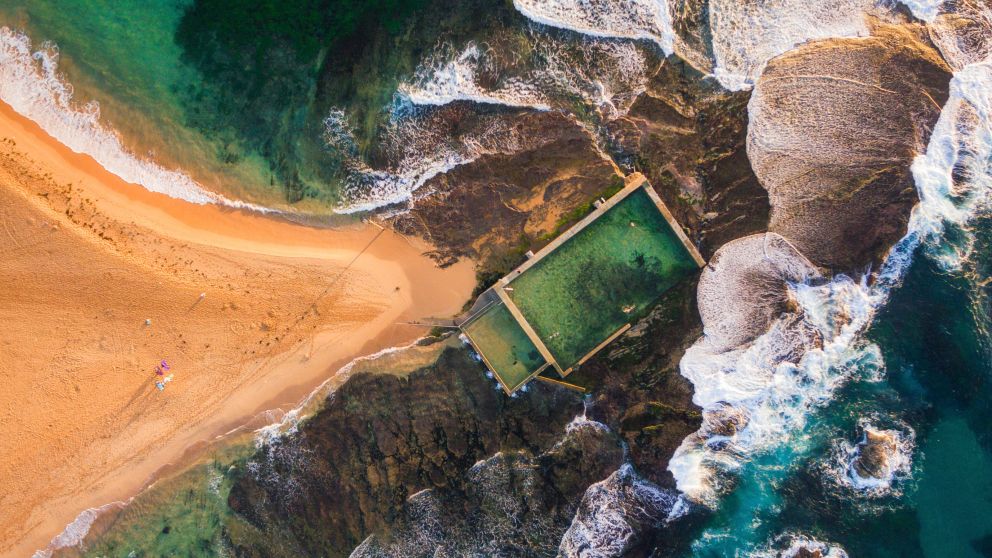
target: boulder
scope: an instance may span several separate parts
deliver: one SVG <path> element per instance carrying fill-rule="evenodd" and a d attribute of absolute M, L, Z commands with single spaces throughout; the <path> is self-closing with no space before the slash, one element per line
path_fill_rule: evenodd
<path fill-rule="evenodd" d="M 698 304 L 708 347 L 715 352 L 726 351 L 750 342 L 768 330 L 773 320 L 789 309 L 790 298 L 786 282 L 797 282 L 819 276 L 817 269 L 783 237 L 774 233 L 752 235 L 729 242 L 717 251 L 708 263 L 701 276 L 697 292 Z"/>
<path fill-rule="evenodd" d="M 879 259 L 905 232 L 911 208 L 918 201 L 910 169 L 914 157 L 925 150 L 932 129 L 947 98 L 951 69 L 923 37 L 920 25 L 878 25 L 871 37 L 825 40 L 808 43 L 772 60 L 758 81 L 750 101 L 747 152 L 760 183 L 768 192 L 772 209 L 769 229 L 787 238 L 815 264 L 843 270 L 858 270 Z"/>

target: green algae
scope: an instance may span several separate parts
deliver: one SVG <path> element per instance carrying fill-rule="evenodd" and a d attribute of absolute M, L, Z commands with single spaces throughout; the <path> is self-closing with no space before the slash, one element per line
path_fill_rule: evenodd
<path fill-rule="evenodd" d="M 237 473 L 255 450 L 253 443 L 243 442 L 222 448 L 177 475 L 160 480 L 136 497 L 124 508 L 99 519 L 90 534 L 79 548 L 69 549 L 61 554 L 91 557 L 148 557 L 171 556 L 208 557 L 231 555 L 229 536 L 231 532 L 239 532 L 241 540 L 252 539 L 254 529 L 231 511 L 227 504 L 227 498 Z"/>
<path fill-rule="evenodd" d="M 564 370 L 579 363 L 580 359 L 624 325 L 632 322 L 666 291 L 698 268 L 691 256 L 646 192 L 639 188 L 511 282 L 509 295 Z"/>

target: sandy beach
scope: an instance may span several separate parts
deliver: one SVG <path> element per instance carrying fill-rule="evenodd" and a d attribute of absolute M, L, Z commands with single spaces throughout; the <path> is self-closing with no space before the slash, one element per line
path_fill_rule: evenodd
<path fill-rule="evenodd" d="M 27 556 L 48 544 L 80 511 L 131 497 L 154 476 L 155 471 L 181 458 L 188 447 L 223 434 L 270 409 L 288 409 L 352 358 L 408 342 L 423 334 L 425 329 L 400 323 L 422 317 L 455 315 L 475 286 L 472 262 L 462 262 L 441 271 L 424 253 L 430 247 L 370 224 L 331 230 L 294 225 L 282 220 L 216 206 L 197 206 L 155 194 L 112 176 L 87 156 L 74 154 L 0 102 L 0 384 L 0 556 Z M 155 389 L 155 365 L 166 359 L 173 379 L 162 392 Z"/>

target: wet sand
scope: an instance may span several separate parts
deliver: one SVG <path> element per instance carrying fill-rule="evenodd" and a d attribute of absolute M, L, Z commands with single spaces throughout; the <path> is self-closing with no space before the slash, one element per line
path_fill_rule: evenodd
<path fill-rule="evenodd" d="M 72 153 L 0 102 L 0 385 L 0 556 L 26 556 L 44 546 L 83 510 L 132 496 L 153 477 L 156 470 L 180 459 L 187 448 L 231 430 L 267 410 L 292 407 L 342 365 L 355 357 L 416 339 L 425 329 L 398 323 L 425 317 L 454 316 L 469 296 L 475 280 L 471 261 L 440 270 L 423 253 L 430 247 L 370 224 L 323 230 L 217 206 L 197 206 L 146 191 L 106 172 L 89 157 Z M 174 377 L 163 392 L 156 391 L 154 366 L 165 357 Z"/>

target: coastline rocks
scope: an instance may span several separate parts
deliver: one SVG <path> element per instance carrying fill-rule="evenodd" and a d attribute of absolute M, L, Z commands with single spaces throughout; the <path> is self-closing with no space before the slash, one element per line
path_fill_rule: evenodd
<path fill-rule="evenodd" d="M 391 224 L 401 233 L 422 236 L 436 247 L 435 258 L 444 263 L 466 255 L 482 261 L 514 249 L 524 236 L 536 237 L 552 232 L 564 215 L 592 199 L 620 178 L 614 165 L 600 154 L 590 134 L 572 119 L 558 112 L 525 111 L 511 111 L 500 117 L 500 128 L 508 131 L 499 149 L 479 156 L 472 161 L 455 167 L 428 180 L 418 193 L 409 211 L 391 217 Z M 472 111 L 456 111 L 453 104 L 439 110 L 439 118 L 458 118 L 449 128 L 468 127 L 476 117 Z"/>
<path fill-rule="evenodd" d="M 748 343 L 767 331 L 772 321 L 789 309 L 790 302 L 787 282 L 799 282 L 820 276 L 818 270 L 783 237 L 774 233 L 750 235 L 733 241 L 720 248 L 709 261 L 701 276 L 697 292 L 698 305 L 703 324 L 706 343 L 709 349 L 717 352 L 729 350 Z"/>
<path fill-rule="evenodd" d="M 772 209 L 769 229 L 786 237 L 815 264 L 846 270 L 860 269 L 883 255 L 890 245 L 904 234 L 910 211 L 917 200 L 910 168 L 913 158 L 925 149 L 931 131 L 948 96 L 950 69 L 934 49 L 920 39 L 918 26 L 879 25 L 870 38 L 834 39 L 807 43 L 771 61 L 758 81 L 749 105 L 747 151 L 757 178 L 768 191 Z"/>
<path fill-rule="evenodd" d="M 901 483 L 912 474 L 912 457 L 915 446 L 915 432 L 904 424 L 892 429 L 879 428 L 865 421 L 861 421 L 862 436 L 859 442 L 852 446 L 846 443 L 842 445 L 841 459 L 846 459 L 845 477 L 841 477 L 843 482 L 870 497 L 875 497 L 901 494 Z"/>
<path fill-rule="evenodd" d="M 611 155 L 623 168 L 635 168 L 644 174 L 692 239 L 699 238 L 699 250 L 707 257 L 727 241 L 749 234 L 767 230 L 769 210 L 768 195 L 759 183 L 747 159 L 746 146 L 748 92 L 729 92 L 682 60 L 671 56 L 649 81 L 645 90 L 634 102 L 626 113 L 605 125 L 609 134 Z"/>
<path fill-rule="evenodd" d="M 561 540 L 558 557 L 575 558 L 592 556 L 609 557 L 630 555 L 632 549 L 638 545 L 647 531 L 663 526 L 678 502 L 678 493 L 673 490 L 662 489 L 639 477 L 630 465 L 625 464 L 603 481 L 594 484 L 586 490 L 574 519 Z"/>
<path fill-rule="evenodd" d="M 393 556 L 436 556 L 553 555 L 574 514 L 584 490 L 590 484 L 606 477 L 620 465 L 623 453 L 618 438 L 601 424 L 578 418 L 567 427 L 565 436 L 548 451 L 533 457 L 524 452 L 500 452 L 475 464 L 467 471 L 464 490 L 436 489 L 422 491 L 410 497 L 404 505 L 400 518 L 388 533 L 373 533 L 350 556 L 367 558 Z"/>
<path fill-rule="evenodd" d="M 272 541 L 274 546 L 292 550 L 298 555 L 338 554 L 347 553 L 371 533 L 384 529 L 403 516 L 405 503 L 412 494 L 424 489 L 466 490 L 466 474 L 477 462 L 500 451 L 541 453 L 555 446 L 569 422 L 584 409 L 578 393 L 547 387 L 538 381 L 514 399 L 504 396 L 465 349 L 446 349 L 435 363 L 404 378 L 388 374 L 356 374 L 335 392 L 324 408 L 302 424 L 297 432 L 282 437 L 260 449 L 231 489 L 228 505 Z M 232 534 L 232 545 L 251 556 L 261 552 Z"/>
<path fill-rule="evenodd" d="M 992 56 L 992 10 L 987 3 L 977 0 L 949 0 L 941 4 L 938 13 L 928 27 L 930 37 L 950 66 L 955 70 L 960 70 L 966 65 L 987 60 Z"/>

